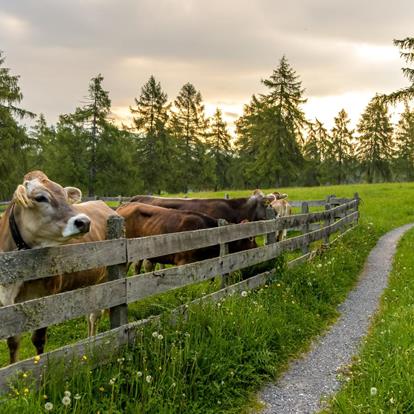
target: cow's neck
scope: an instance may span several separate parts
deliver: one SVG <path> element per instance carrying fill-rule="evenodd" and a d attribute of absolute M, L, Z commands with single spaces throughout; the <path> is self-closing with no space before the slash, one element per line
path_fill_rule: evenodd
<path fill-rule="evenodd" d="M 255 211 L 256 213 L 257 204 L 256 200 L 248 198 L 241 198 L 237 199 L 229 200 L 234 206 L 233 210 L 237 212 L 237 221 L 238 223 L 244 220 L 254 221 L 256 217 Z"/>
<path fill-rule="evenodd" d="M 18 227 L 16 215 L 17 213 L 17 208 L 14 204 L 10 204 L 7 208 L 0 221 L 0 250 L 5 251 L 9 251 L 17 249 L 21 250 L 31 248 L 26 243 L 22 237 L 20 231 Z"/>

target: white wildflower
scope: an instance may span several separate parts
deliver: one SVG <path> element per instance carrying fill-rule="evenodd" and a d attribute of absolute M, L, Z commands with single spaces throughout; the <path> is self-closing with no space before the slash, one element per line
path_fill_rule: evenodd
<path fill-rule="evenodd" d="M 152 333 L 152 337 L 157 338 L 158 337 L 158 333 L 159 332 L 155 331 Z"/>
<path fill-rule="evenodd" d="M 65 391 L 64 392 L 64 396 L 69 397 L 71 397 L 71 392 L 67 390 Z"/>
<path fill-rule="evenodd" d="M 110 385 L 114 385 L 116 380 L 115 378 L 111 378 L 109 382 Z"/>
<path fill-rule="evenodd" d="M 147 375 L 146 378 L 146 382 L 149 383 L 152 381 L 152 376 L 151 375 Z"/>
<path fill-rule="evenodd" d="M 242 291 L 241 294 L 242 297 L 246 297 L 248 295 L 247 291 Z"/>
<path fill-rule="evenodd" d="M 71 404 L 71 400 L 70 397 L 66 396 L 65 395 L 62 399 L 62 404 L 67 407 L 68 406 Z"/>
<path fill-rule="evenodd" d="M 159 334 L 157 338 L 159 339 L 157 340 L 162 340 L 163 339 L 163 335 L 161 334 Z"/>
<path fill-rule="evenodd" d="M 50 411 L 53 410 L 53 403 L 49 402 L 47 402 L 44 407 L 46 411 Z"/>
<path fill-rule="evenodd" d="M 74 399 L 77 400 L 81 399 L 81 396 L 77 393 L 76 395 L 75 393 Z"/>
<path fill-rule="evenodd" d="M 142 372 L 141 371 L 137 371 L 137 377 L 141 377 L 142 376 Z"/>
<path fill-rule="evenodd" d="M 375 387 L 371 387 L 370 392 L 371 396 L 373 396 L 377 395 L 377 388 Z"/>

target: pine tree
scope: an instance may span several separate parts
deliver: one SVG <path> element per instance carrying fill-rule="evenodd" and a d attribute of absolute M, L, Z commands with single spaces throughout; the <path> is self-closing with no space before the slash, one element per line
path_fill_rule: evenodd
<path fill-rule="evenodd" d="M 217 108 L 211 120 L 209 139 L 208 138 L 209 149 L 215 165 L 215 191 L 225 188 L 229 186 L 228 172 L 231 161 L 231 137 L 227 129 L 227 124 L 223 121 L 221 109 Z"/>
<path fill-rule="evenodd" d="M 414 181 L 414 111 L 409 106 L 407 102 L 405 104 L 405 108 L 398 123 L 395 137 L 396 149 L 396 172 L 400 178 L 410 181 Z"/>
<path fill-rule="evenodd" d="M 336 179 L 336 183 L 341 184 L 351 177 L 350 171 L 352 164 L 354 154 L 353 143 L 352 144 L 354 131 L 349 129 L 349 125 L 350 121 L 348 115 L 343 108 L 339 113 L 337 117 L 334 118 L 335 124 L 334 128 L 332 129 L 331 144 L 328 155 L 328 162 L 330 163 L 331 173 Z"/>
<path fill-rule="evenodd" d="M 397 102 L 406 100 L 410 100 L 414 98 L 414 69 L 409 67 L 403 67 L 402 71 L 405 77 L 409 80 L 410 84 L 408 87 L 401 89 L 388 95 L 384 95 L 377 97 L 380 99 L 393 104 Z M 404 59 L 407 64 L 412 64 L 414 61 L 414 38 L 407 38 L 399 40 L 395 39 L 393 44 L 400 49 L 400 56 Z"/>
<path fill-rule="evenodd" d="M 131 112 L 134 116 L 133 120 L 138 137 L 137 139 L 138 157 L 137 161 L 141 172 L 141 177 L 143 180 L 145 191 L 149 192 L 156 191 L 160 193 L 161 189 L 165 189 L 171 173 L 171 162 L 172 142 L 167 130 L 167 124 L 169 116 L 169 110 L 170 106 L 167 102 L 167 94 L 162 91 L 161 85 L 152 75 L 147 83 L 142 87 L 139 99 L 135 99 L 136 108 L 130 108 Z"/>
<path fill-rule="evenodd" d="M 303 142 L 302 129 L 307 123 L 300 105 L 306 101 L 302 96 L 304 92 L 296 74 L 288 63 L 287 59 L 283 57 L 278 68 L 274 70 L 270 78 L 262 81 L 269 90 L 267 94 L 261 94 L 259 98 L 253 97 L 250 105 L 245 108 L 245 112 L 237 124 L 238 139 L 237 145 L 240 150 L 246 150 L 252 157 L 245 157 L 245 164 L 248 178 L 252 177 L 254 173 L 258 182 L 264 186 L 273 186 L 288 185 L 298 181 L 303 163 L 299 142 Z"/>
<path fill-rule="evenodd" d="M 303 153 L 305 161 L 304 182 L 305 185 L 319 185 L 319 179 L 322 156 L 321 151 L 321 147 L 319 139 L 315 126 L 315 124 L 309 123 L 308 126 L 308 132 L 307 137 L 305 143 L 303 147 Z"/>
<path fill-rule="evenodd" d="M 387 106 L 374 97 L 370 102 L 362 115 L 357 128 L 360 135 L 358 138 L 357 154 L 362 163 L 363 172 L 365 172 L 368 183 L 371 183 L 380 179 L 385 180 L 389 180 L 391 176 L 391 162 L 393 154 L 392 141 L 393 130 Z"/>
<path fill-rule="evenodd" d="M 192 187 L 196 187 L 207 180 L 204 179 L 209 173 L 207 159 L 205 155 L 206 149 L 205 143 L 207 131 L 207 124 L 204 113 L 204 107 L 201 94 L 191 83 L 186 83 L 180 91 L 178 96 L 174 102 L 174 108 L 170 125 L 170 129 L 176 141 L 178 158 L 175 160 L 177 180 L 182 190 L 186 192 Z"/>
<path fill-rule="evenodd" d="M 28 156 L 31 150 L 31 143 L 26 132 L 25 128 L 17 123 L 16 118 L 21 119 L 26 116 L 33 117 L 34 114 L 19 107 L 19 105 L 23 98 L 22 93 L 18 84 L 19 76 L 12 75 L 9 68 L 5 67 L 5 59 L 1 51 L 0 54 L 0 199 L 9 199 L 15 189 L 16 183 L 20 182 L 22 177 L 27 171 L 29 167 Z"/>

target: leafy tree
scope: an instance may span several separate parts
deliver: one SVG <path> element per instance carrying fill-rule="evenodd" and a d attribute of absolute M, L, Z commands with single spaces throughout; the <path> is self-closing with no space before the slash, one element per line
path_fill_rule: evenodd
<path fill-rule="evenodd" d="M 370 101 L 362 115 L 357 128 L 359 132 L 357 154 L 362 163 L 363 172 L 364 171 L 369 184 L 380 179 L 385 180 L 389 180 L 391 176 L 391 162 L 393 154 L 393 147 L 392 138 L 393 130 L 387 106 L 375 98 Z"/>
<path fill-rule="evenodd" d="M 334 118 L 335 124 L 334 128 L 332 130 L 331 143 L 327 157 L 327 161 L 330 165 L 331 176 L 336 178 L 336 184 L 341 184 L 351 177 L 350 171 L 353 164 L 354 151 L 352 142 L 353 140 L 353 135 L 354 131 L 349 128 L 350 121 L 348 115 L 343 108 L 339 113 L 337 117 Z"/>
<path fill-rule="evenodd" d="M 209 137 L 208 142 L 209 146 L 209 150 L 214 161 L 215 167 L 215 191 L 228 187 L 230 183 L 228 176 L 228 172 L 231 161 L 231 137 L 227 129 L 227 124 L 223 120 L 221 110 L 217 108 L 211 120 Z"/>
<path fill-rule="evenodd" d="M 397 126 L 395 138 L 396 150 L 396 164 L 395 169 L 399 177 L 410 181 L 414 181 L 414 110 L 413 112 L 406 101 L 404 111 L 402 114 Z"/>
<path fill-rule="evenodd" d="M 173 150 L 171 139 L 167 130 L 167 124 L 169 117 L 168 113 L 170 106 L 167 102 L 167 94 L 163 92 L 160 83 L 156 81 L 152 75 L 147 83 L 142 87 L 139 99 L 135 99 L 136 108 L 130 108 L 131 112 L 134 116 L 133 121 L 138 135 L 137 142 L 137 150 L 138 155 L 137 164 L 140 169 L 140 174 L 142 178 L 145 191 L 151 191 L 155 190 L 160 193 L 161 189 L 165 189 L 171 173 L 171 155 Z"/>
<path fill-rule="evenodd" d="M 22 93 L 18 84 L 19 76 L 11 74 L 9 68 L 5 67 L 5 58 L 0 51 L 0 199 L 9 199 L 16 186 L 16 183 L 20 182 L 22 177 L 27 171 L 29 167 L 28 160 L 28 154 L 32 150 L 30 141 L 26 132 L 25 128 L 17 123 L 16 118 L 21 119 L 26 116 L 33 117 L 34 114 L 19 107 L 19 104 L 23 98 Z"/>

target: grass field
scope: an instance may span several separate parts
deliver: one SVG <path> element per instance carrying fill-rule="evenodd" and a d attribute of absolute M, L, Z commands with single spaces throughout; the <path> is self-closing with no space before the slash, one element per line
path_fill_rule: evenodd
<path fill-rule="evenodd" d="M 361 225 L 340 243 L 314 262 L 289 271 L 279 272 L 277 282 L 267 288 L 244 297 L 232 297 L 218 305 L 205 305 L 192 308 L 189 320 L 179 322 L 179 326 L 172 327 L 165 323 L 160 326 L 146 328 L 142 334 L 142 340 L 123 354 L 124 361 L 91 371 L 87 362 L 78 363 L 75 374 L 65 377 L 60 370 L 54 371 L 41 390 L 34 392 L 29 385 L 31 378 L 21 378 L 12 399 L 0 404 L 0 412 L 43 412 L 45 402 L 54 402 L 54 412 L 67 412 L 196 413 L 239 412 L 252 401 L 252 394 L 265 381 L 278 375 L 289 360 L 306 347 L 312 337 L 323 330 L 336 316 L 336 307 L 353 285 L 367 255 L 380 235 L 391 228 L 414 220 L 414 183 L 281 189 L 289 194 L 291 200 L 320 199 L 331 193 L 340 196 L 352 196 L 357 190 L 363 201 L 361 207 Z M 218 287 L 207 283 L 146 299 L 130 308 L 131 318 L 141 318 L 154 312 L 159 313 Z M 81 319 L 50 328 L 48 350 L 76 340 L 84 336 L 86 325 Z M 79 400 L 72 399 L 70 411 L 61 404 L 64 389 L 80 396 Z M 27 336 L 22 349 L 22 356 L 34 355 Z M 8 360 L 4 340 L 0 348 L 0 357 L 3 364 Z M 223 192 L 198 194 L 192 196 L 224 197 Z M 250 192 L 229 192 L 231 197 L 242 196 Z M 100 328 L 107 326 L 106 319 Z"/>

